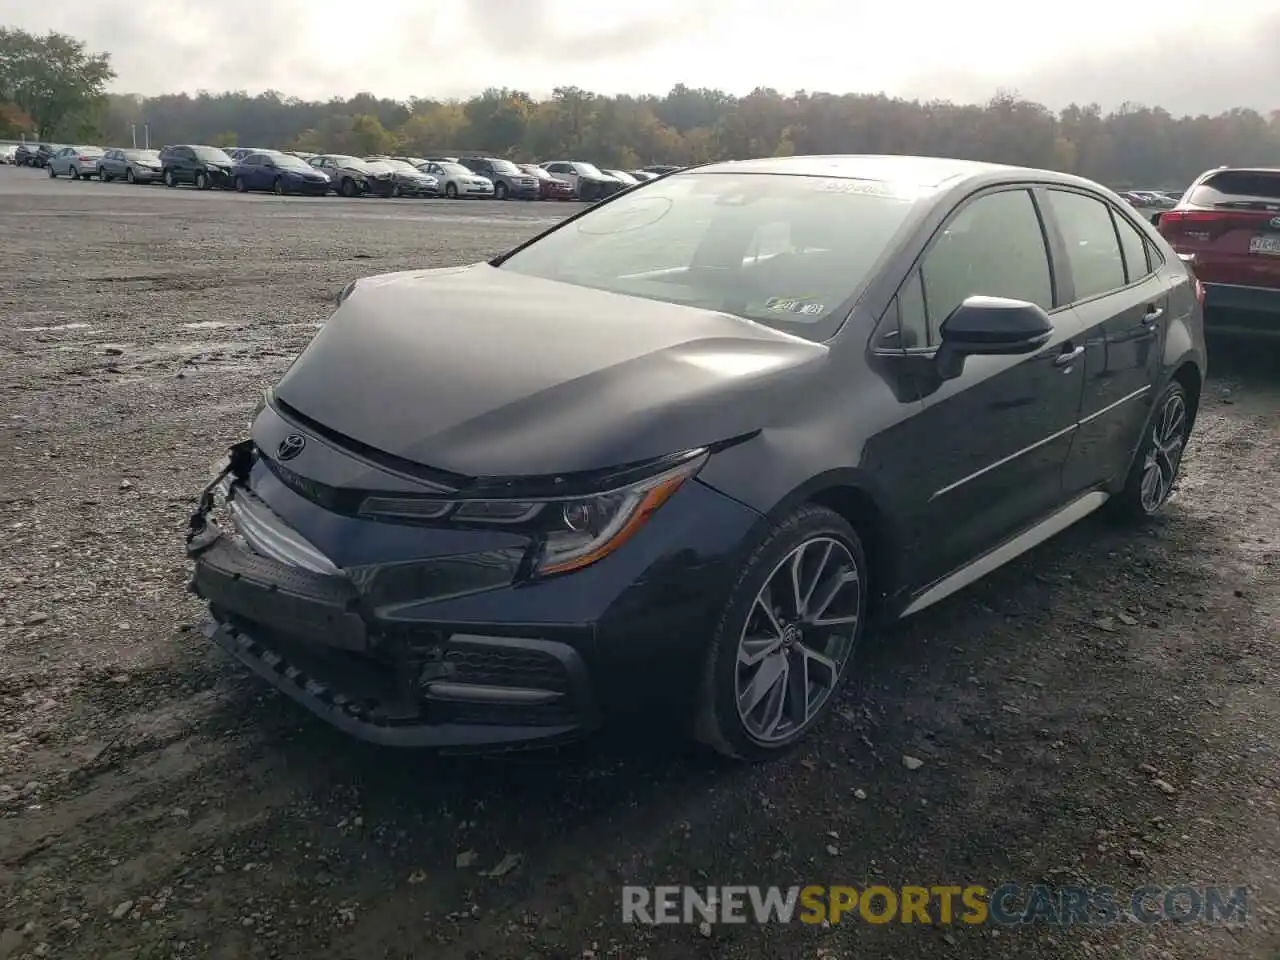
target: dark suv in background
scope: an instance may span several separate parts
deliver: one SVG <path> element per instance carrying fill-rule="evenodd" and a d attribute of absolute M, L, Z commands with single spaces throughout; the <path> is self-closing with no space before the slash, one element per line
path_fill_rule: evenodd
<path fill-rule="evenodd" d="M 203 145 L 171 145 L 163 148 L 159 154 L 163 181 L 167 187 L 174 187 L 180 184 L 192 184 L 201 190 L 216 187 L 228 189 L 233 185 L 232 161 L 228 154 L 219 148 Z"/>
<path fill-rule="evenodd" d="M 1154 213 L 1150 219 L 1203 285 L 1208 330 L 1280 337 L 1280 168 L 1219 168 L 1200 175 L 1175 208 Z"/>
<path fill-rule="evenodd" d="M 465 157 L 458 161 L 477 174 L 488 178 L 494 183 L 494 198 L 498 200 L 513 198 L 534 200 L 540 197 L 540 185 L 537 178 L 523 171 L 511 161 L 497 158 Z"/>

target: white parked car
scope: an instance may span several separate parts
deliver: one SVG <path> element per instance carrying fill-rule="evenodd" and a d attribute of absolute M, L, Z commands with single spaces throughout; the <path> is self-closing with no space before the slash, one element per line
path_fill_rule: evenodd
<path fill-rule="evenodd" d="M 0 164 L 14 164 L 17 150 L 17 144 L 4 144 L 0 146 Z"/>
<path fill-rule="evenodd" d="M 440 192 L 451 200 L 466 197 L 493 198 L 495 194 L 494 184 L 490 179 L 476 174 L 470 169 L 458 162 L 444 161 L 428 161 L 419 166 L 420 170 L 438 179 Z"/>
<path fill-rule="evenodd" d="M 73 179 L 86 179 L 98 175 L 100 162 L 104 155 L 104 149 L 94 146 L 67 146 L 59 150 L 51 156 L 47 164 L 47 170 L 50 178 L 66 175 Z"/>

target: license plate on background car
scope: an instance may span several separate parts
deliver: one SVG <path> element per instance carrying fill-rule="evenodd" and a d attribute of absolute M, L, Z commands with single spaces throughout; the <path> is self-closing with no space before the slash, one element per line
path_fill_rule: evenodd
<path fill-rule="evenodd" d="M 1249 253 L 1272 255 L 1280 256 L 1280 236 L 1263 236 L 1255 236 L 1250 239 L 1249 249 Z"/>

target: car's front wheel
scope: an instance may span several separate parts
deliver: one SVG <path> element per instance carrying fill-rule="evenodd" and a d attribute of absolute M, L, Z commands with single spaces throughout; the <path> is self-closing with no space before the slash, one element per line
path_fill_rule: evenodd
<path fill-rule="evenodd" d="M 1122 491 L 1111 503 L 1113 514 L 1122 520 L 1139 521 L 1153 516 L 1167 503 L 1178 475 L 1189 434 L 1194 413 L 1185 387 L 1176 380 L 1168 384 L 1158 398 Z"/>
<path fill-rule="evenodd" d="M 194 184 L 197 189 L 202 190 L 209 189 L 210 183 L 208 176 L 204 171 L 198 171 L 195 175 Z"/>
<path fill-rule="evenodd" d="M 750 554 L 739 573 L 708 649 L 697 708 L 695 736 L 729 758 L 757 761 L 774 757 L 799 741 L 828 714 L 862 632 L 867 602 L 868 569 L 864 550 L 856 531 L 841 516 L 826 508 L 809 503 L 774 525 Z"/>

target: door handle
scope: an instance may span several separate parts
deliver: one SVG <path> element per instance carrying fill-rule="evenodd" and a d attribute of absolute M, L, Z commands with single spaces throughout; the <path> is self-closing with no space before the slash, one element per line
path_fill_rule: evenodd
<path fill-rule="evenodd" d="M 1053 361 L 1055 366 L 1063 367 L 1068 366 L 1084 354 L 1085 350 L 1085 346 L 1078 346 L 1073 349 L 1067 349 L 1068 345 L 1064 345 L 1063 351 Z"/>
<path fill-rule="evenodd" d="M 1150 306 L 1144 314 L 1142 318 L 1142 326 L 1149 326 L 1155 323 L 1165 312 L 1164 308 L 1159 306 Z"/>

